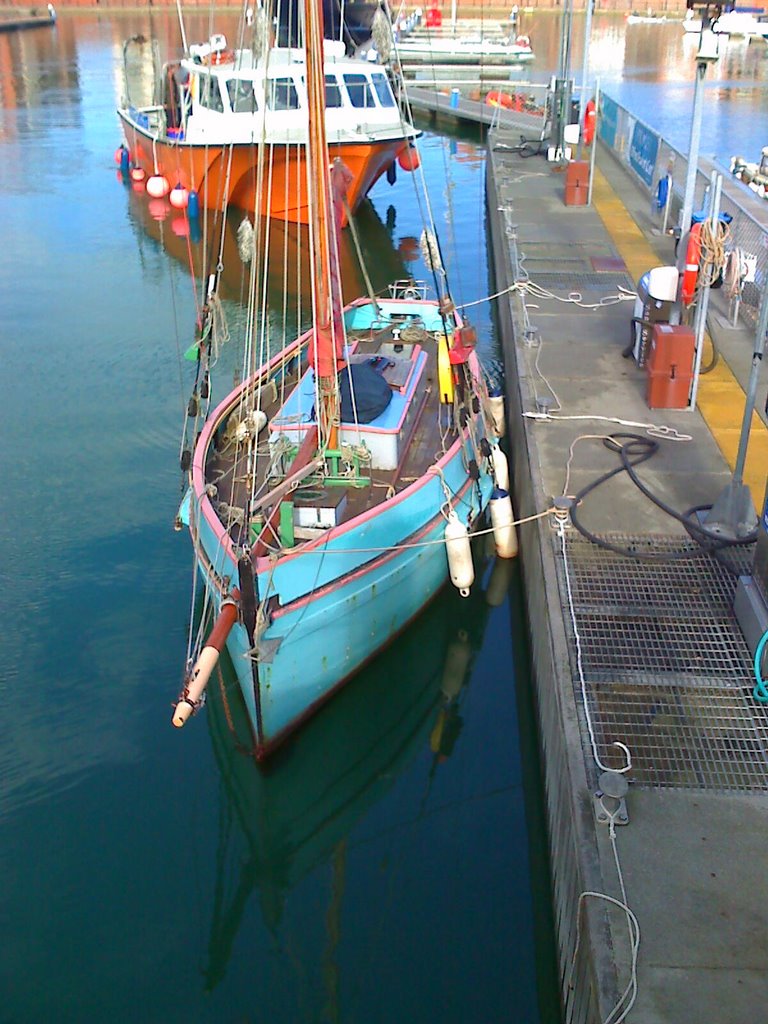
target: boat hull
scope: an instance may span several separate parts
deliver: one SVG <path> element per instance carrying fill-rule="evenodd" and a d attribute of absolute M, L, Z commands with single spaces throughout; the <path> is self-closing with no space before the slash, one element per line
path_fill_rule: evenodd
<path fill-rule="evenodd" d="M 250 634 L 244 620 L 234 625 L 227 640 L 252 728 L 258 757 L 264 757 L 406 627 L 450 579 L 444 534 L 450 511 L 471 530 L 480 522 L 493 490 L 492 461 L 479 455 L 480 440 L 485 434 L 482 404 L 476 402 L 463 429 L 443 438 L 443 450 L 433 463 L 428 457 L 414 475 L 402 475 L 403 484 L 374 503 L 363 501 L 358 511 L 312 539 L 272 554 L 256 545 L 243 570 L 253 574 L 258 616 Z M 192 482 L 181 516 L 190 527 L 197 565 L 216 615 L 235 587 L 243 588 L 238 561 L 241 550 L 225 530 L 209 495 L 206 464 L 223 425 L 246 391 L 271 374 L 301 339 L 232 392 L 210 416 L 199 438 L 192 465 Z M 348 326 L 360 330 L 380 316 L 416 315 L 430 328 L 440 322 L 437 304 L 414 300 L 373 307 L 365 300 L 346 308 Z M 420 409 L 419 400 L 405 398 L 390 427 L 393 431 L 409 433 L 407 409 Z M 482 372 L 473 353 L 467 368 L 471 380 L 479 381 Z M 270 428 L 278 431 L 280 415 L 292 416 L 290 396 Z M 439 428 L 434 436 L 429 430 L 418 444 L 439 445 Z M 420 377 L 411 375 L 403 395 L 416 388 Z M 373 422 L 361 429 L 390 429 Z M 419 365 L 424 366 L 423 355 L 415 355 Z M 326 499 L 329 506 L 335 505 L 330 493 Z M 375 441 L 366 434 L 373 453 Z"/>
<path fill-rule="evenodd" d="M 229 634 L 227 646 L 237 674 L 254 735 L 257 756 L 264 757 L 328 699 L 344 683 L 399 634 L 438 593 L 449 577 L 443 536 L 446 521 L 440 509 L 445 499 L 440 481 L 433 477 L 411 495 L 358 524 L 353 522 L 341 539 L 310 555 L 298 556 L 277 569 L 267 563 L 257 574 L 258 593 L 289 593 L 307 574 L 305 558 L 310 557 L 319 565 L 315 575 L 322 585 L 278 606 L 257 644 L 262 654 L 254 660 L 246 629 L 238 622 Z M 443 479 L 456 495 L 455 511 L 464 524 L 476 521 L 488 501 L 492 487 L 491 478 L 483 473 L 478 484 L 467 480 L 461 444 L 442 467 Z M 198 563 L 205 584 L 215 593 L 214 576 L 237 578 L 237 566 L 223 554 L 215 533 L 206 531 L 204 518 L 199 518 Z M 322 562 L 343 564 L 347 571 L 339 575 L 323 571 Z M 393 547 L 390 538 L 394 523 L 401 523 L 399 543 Z"/>
<path fill-rule="evenodd" d="M 303 146 L 275 144 L 271 152 L 271 189 L 257 190 L 257 147 L 249 143 L 235 144 L 231 146 L 194 144 L 158 137 L 142 129 L 120 111 L 119 115 L 132 164 L 142 168 L 147 176 L 158 174 L 165 176 L 171 187 L 178 184 L 197 193 L 202 207 L 219 210 L 226 204 L 251 212 L 257 212 L 295 223 L 308 224 L 305 160 Z M 353 175 L 347 193 L 348 205 L 353 213 L 376 182 L 409 143 L 407 138 L 400 137 L 389 140 L 329 143 L 330 159 L 340 158 Z"/>

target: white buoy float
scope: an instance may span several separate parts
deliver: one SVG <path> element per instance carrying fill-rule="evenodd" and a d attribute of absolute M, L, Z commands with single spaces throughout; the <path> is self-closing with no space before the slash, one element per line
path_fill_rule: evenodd
<path fill-rule="evenodd" d="M 497 386 L 490 389 L 488 395 L 489 409 L 492 419 L 493 430 L 498 438 L 505 436 L 506 430 L 504 402 L 503 390 Z"/>
<path fill-rule="evenodd" d="M 238 616 L 238 609 L 235 600 L 229 599 L 224 601 L 219 614 L 204 647 L 194 665 L 175 709 L 171 724 L 178 728 L 182 727 L 194 713 L 198 707 L 227 638 Z"/>
<path fill-rule="evenodd" d="M 510 488 L 510 482 L 508 461 L 505 454 L 498 445 L 492 445 L 489 457 L 493 471 L 497 488 L 509 492 Z"/>
<path fill-rule="evenodd" d="M 444 536 L 451 580 L 462 596 L 467 597 L 475 577 L 468 529 L 459 519 L 455 511 L 451 511 L 448 518 Z"/>
<path fill-rule="evenodd" d="M 518 552 L 518 544 L 514 521 L 514 514 L 511 499 L 508 492 L 497 487 L 492 493 L 490 501 L 491 518 L 496 549 L 498 556 L 502 558 L 515 558 Z"/>

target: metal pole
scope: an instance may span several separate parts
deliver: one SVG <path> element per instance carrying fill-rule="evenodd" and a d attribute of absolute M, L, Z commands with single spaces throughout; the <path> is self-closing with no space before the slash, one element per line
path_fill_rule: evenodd
<path fill-rule="evenodd" d="M 589 66 L 589 54 L 591 35 L 591 30 L 593 7 L 594 0 L 586 0 L 585 28 L 584 29 L 584 48 L 582 70 L 579 114 L 580 120 L 580 124 L 583 125 L 587 98 Z"/>
<path fill-rule="evenodd" d="M 741 434 L 734 473 L 734 479 L 741 483 L 745 463 L 752 418 L 762 362 L 765 350 L 765 341 L 768 328 L 768 282 L 764 282 L 762 299 L 756 334 L 751 368 Z"/>
<path fill-rule="evenodd" d="M 735 539 L 747 537 L 755 529 L 757 518 L 749 489 L 742 481 L 761 366 L 765 349 L 765 340 L 768 329 L 768 281 L 763 291 L 741 431 L 736 461 L 731 481 L 721 493 L 704 520 L 705 527 L 712 532 Z"/>
<path fill-rule="evenodd" d="M 695 319 L 695 353 L 692 386 L 689 405 L 690 410 L 695 410 L 703 350 L 710 293 L 710 283 L 706 282 L 700 292 Z M 722 175 L 717 172 L 713 172 L 711 182 L 711 205 L 709 221 L 713 236 L 716 237 L 719 230 L 719 218 L 722 190 Z"/>
<path fill-rule="evenodd" d="M 702 85 L 706 73 L 707 61 L 703 60 L 697 60 L 691 128 L 686 181 L 683 206 L 681 212 L 680 227 L 682 236 L 689 230 L 695 192 L 699 153 L 703 107 L 703 94 Z M 704 40 L 704 33 L 709 27 L 709 21 L 706 12 L 702 12 L 702 22 L 701 39 Z"/>
<path fill-rule="evenodd" d="M 590 162 L 590 168 L 588 190 L 587 205 L 591 207 L 592 201 L 593 183 L 595 164 L 599 124 L 600 98 L 600 78 L 597 77 L 595 83 L 595 106 L 596 116 L 595 131 L 591 145 Z"/>

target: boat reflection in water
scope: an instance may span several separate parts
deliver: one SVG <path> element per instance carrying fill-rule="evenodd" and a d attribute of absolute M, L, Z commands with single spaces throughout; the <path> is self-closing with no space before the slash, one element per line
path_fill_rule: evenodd
<path fill-rule="evenodd" d="M 444 588 L 425 612 L 355 680 L 342 690 L 261 768 L 244 748 L 251 737 L 234 670 L 227 656 L 217 682 L 212 681 L 205 712 L 229 807 L 221 813 L 222 820 L 237 819 L 240 831 L 222 830 L 217 864 L 240 865 L 238 877 L 221 869 L 217 881 L 208 959 L 205 969 L 206 988 L 210 991 L 222 981 L 248 903 L 257 889 L 265 926 L 277 938 L 288 893 L 304 878 L 323 863 L 332 865 L 332 900 L 341 898 L 345 842 L 353 828 L 411 766 L 414 787 L 421 787 L 420 806 L 424 808 L 435 773 L 456 747 L 463 725 L 461 710 L 474 654 L 480 649 L 490 606 L 505 597 L 512 562 L 499 560 L 483 574 L 490 581 L 484 592 L 479 577 L 469 598 L 463 599 L 452 589 Z M 339 912 L 339 906 L 326 908 L 328 922 Z"/>
<path fill-rule="evenodd" d="M 355 245 L 356 236 L 372 288 L 379 294 L 393 281 L 410 276 L 406 261 L 419 258 L 418 245 L 411 249 L 406 238 L 400 247 L 393 240 L 395 227 L 394 208 L 390 207 L 385 225 L 370 201 L 365 200 L 354 214 L 354 229 L 341 232 L 340 257 L 342 280 L 350 283 L 349 294 L 367 295 L 367 286 Z M 143 235 L 158 241 L 172 257 L 201 281 L 214 269 L 205 263 L 206 253 L 201 236 L 200 222 L 187 216 L 186 211 L 173 209 L 167 199 L 149 199 L 142 188 L 133 190 L 130 186 L 129 217 L 136 230 L 141 251 Z M 273 253 L 281 254 L 287 266 L 296 268 L 294 280 L 308 313 L 310 309 L 311 283 L 309 260 L 308 229 L 302 224 L 273 220 L 270 227 L 270 248 Z M 241 260 L 238 250 L 238 228 L 247 214 L 232 207 L 228 213 L 224 235 L 220 296 L 224 299 L 245 302 L 248 294 L 250 267 Z M 283 276 L 280 260 L 272 258 L 268 262 L 270 292 L 274 292 L 272 308 L 279 308 L 282 303 Z M 208 250 L 219 251 L 208 239 Z"/>

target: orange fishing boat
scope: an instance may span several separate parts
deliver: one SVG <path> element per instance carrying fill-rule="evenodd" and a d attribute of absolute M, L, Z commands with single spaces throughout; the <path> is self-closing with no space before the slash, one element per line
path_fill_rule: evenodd
<path fill-rule="evenodd" d="M 228 205 L 305 224 L 309 220 L 305 161 L 308 115 L 304 49 L 253 44 L 251 49 L 231 50 L 220 33 L 201 45 L 191 45 L 183 59 L 163 65 L 150 103 L 140 106 L 130 102 L 130 55 L 133 47 L 147 45 L 141 36 L 125 43 L 126 84 L 129 96 L 118 110 L 132 167 L 140 175 L 163 178 L 171 190 L 178 185 L 197 194 L 202 207 L 220 210 Z M 345 56 L 343 43 L 324 40 L 324 71 L 327 133 L 330 159 L 340 158 L 352 175 L 346 198 L 352 213 L 384 172 L 394 181 L 397 158 L 419 134 L 402 114 L 384 67 Z"/>

